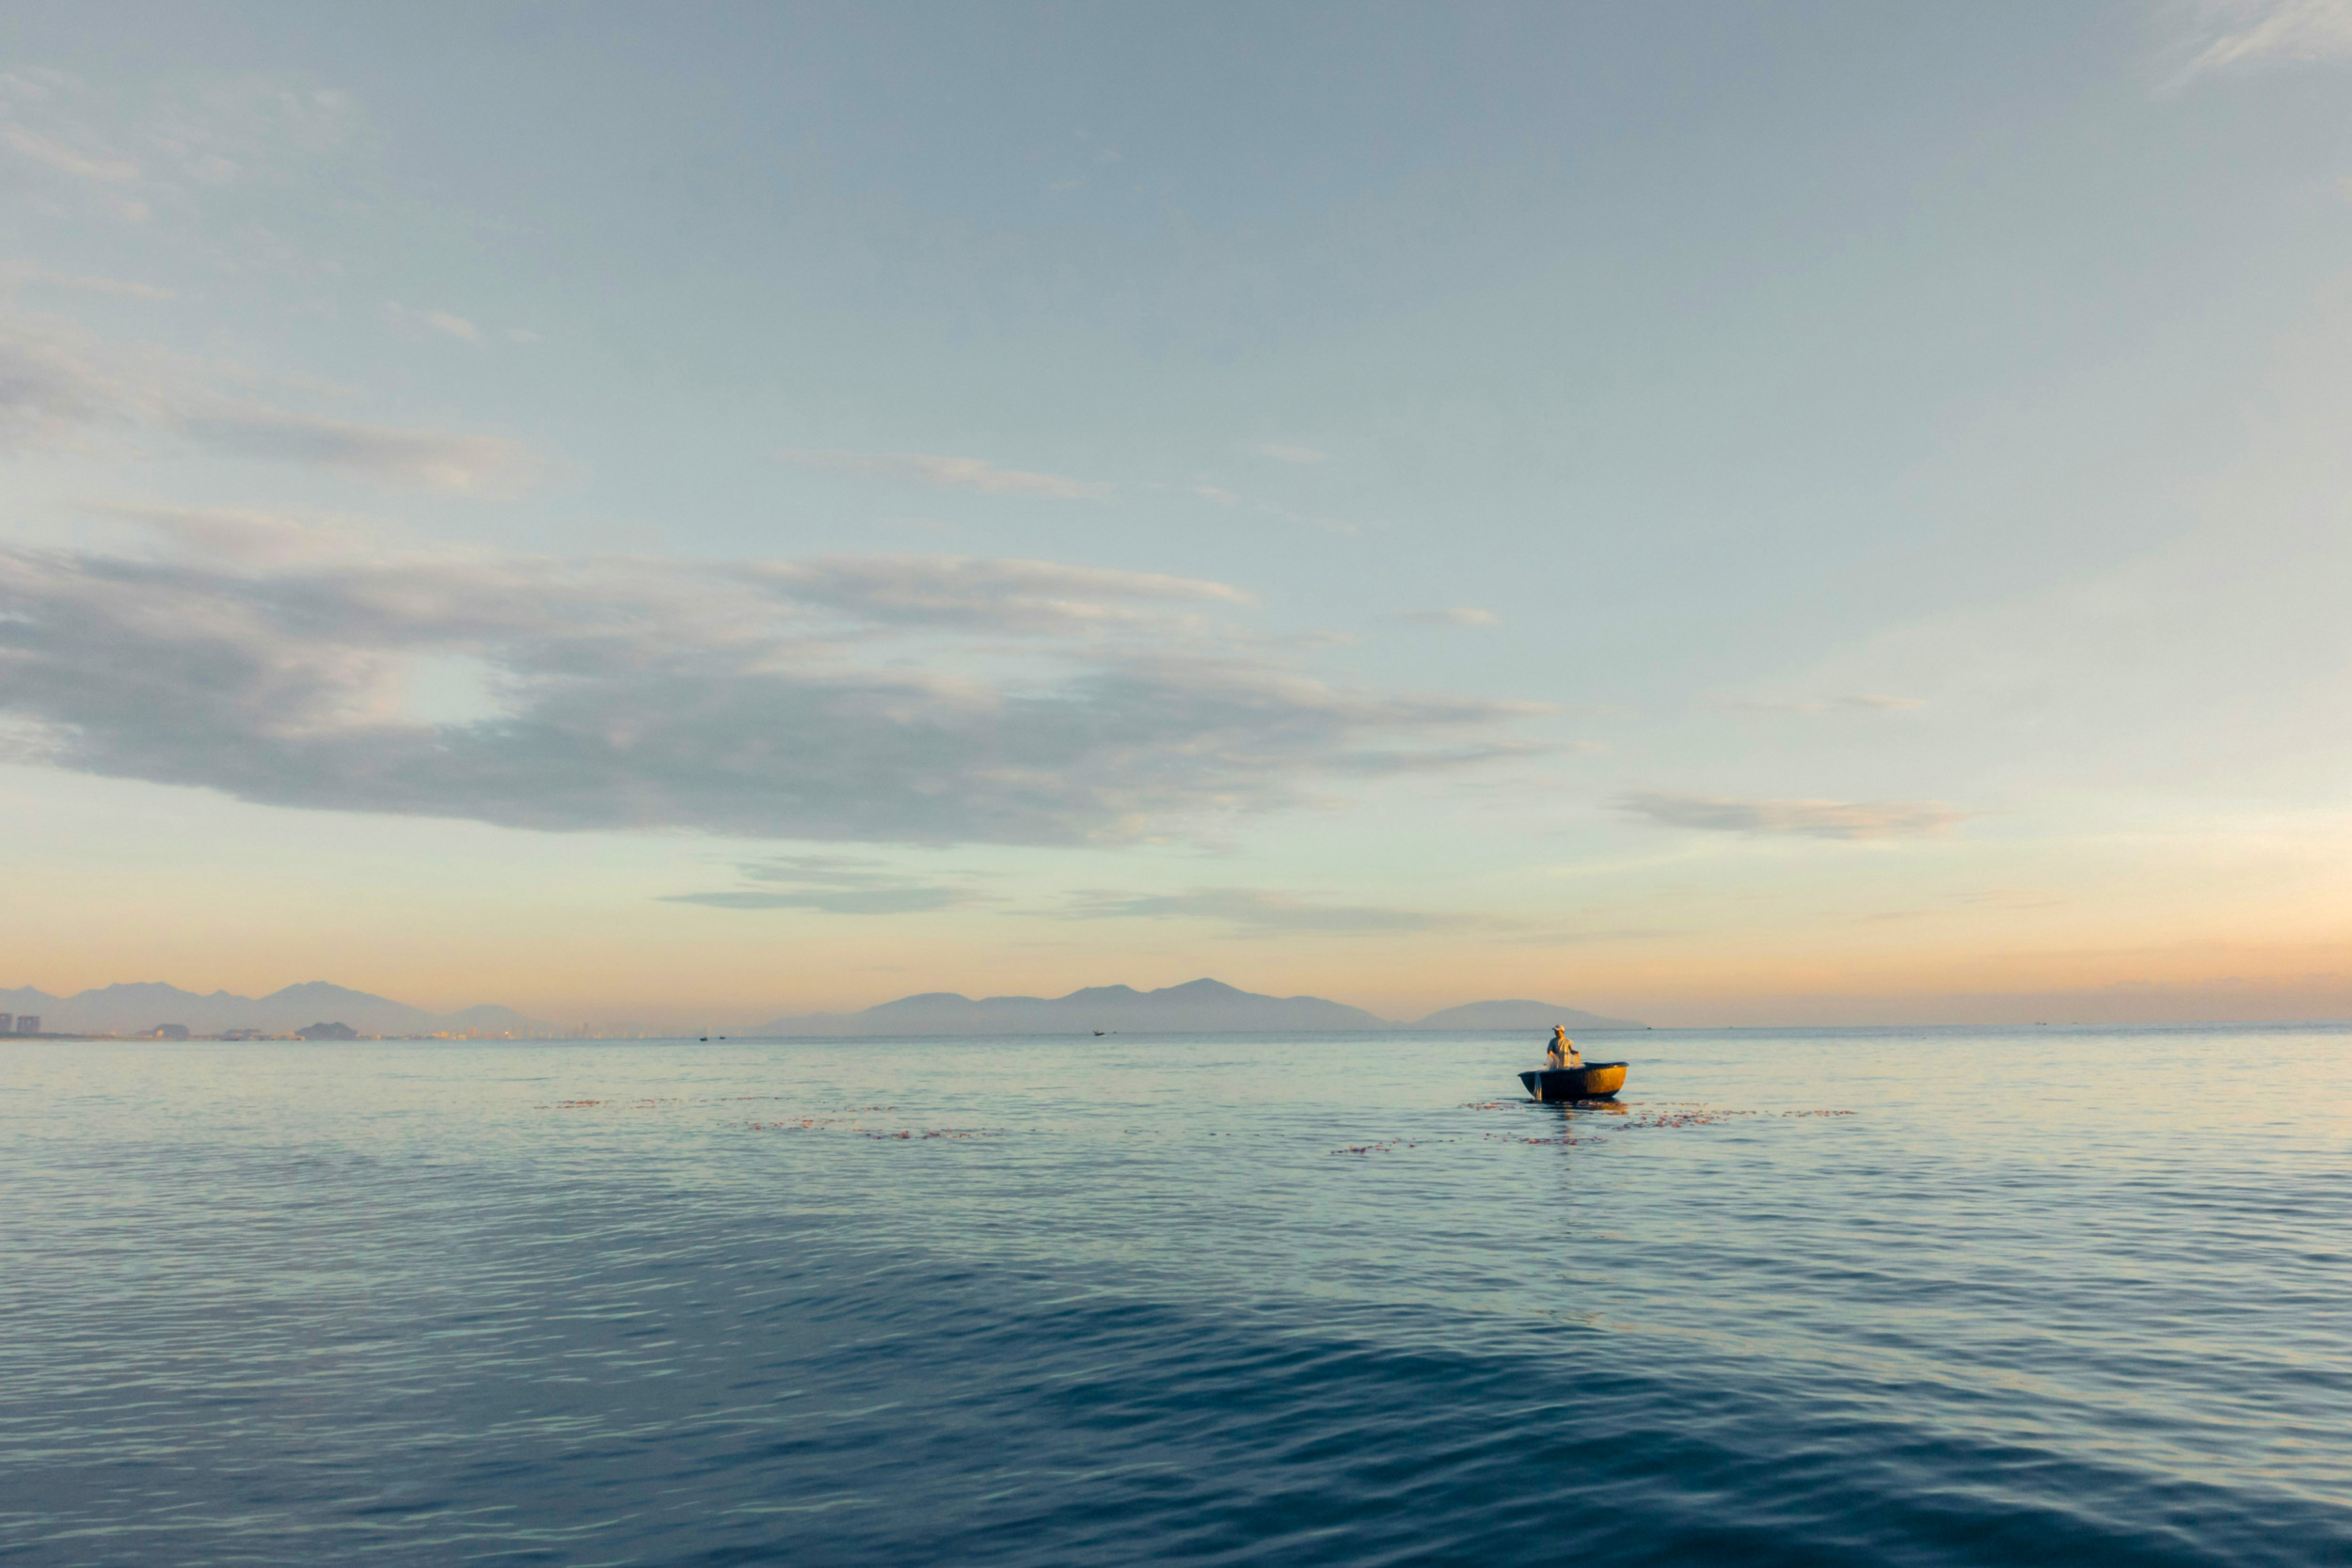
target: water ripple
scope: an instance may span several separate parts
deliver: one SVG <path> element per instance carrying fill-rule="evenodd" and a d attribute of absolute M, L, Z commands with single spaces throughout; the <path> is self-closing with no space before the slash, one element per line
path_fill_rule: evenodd
<path fill-rule="evenodd" d="M 31 1564 L 596 1563 L 1550 1562 L 2314 1564 L 2352 1560 L 2352 1366 L 2343 1032 L 2276 1030 L 1629 1037 L 1637 1070 L 1622 1108 L 1534 1106 L 1496 1096 L 1529 1048 L 1503 1038 L 468 1046 L 17 1046 L 0 1062 L 1 1173 L 11 1199 L 0 1247 L 0 1559 Z M 2227 1089 L 2174 1094 L 2216 1053 L 2235 1067 Z"/>

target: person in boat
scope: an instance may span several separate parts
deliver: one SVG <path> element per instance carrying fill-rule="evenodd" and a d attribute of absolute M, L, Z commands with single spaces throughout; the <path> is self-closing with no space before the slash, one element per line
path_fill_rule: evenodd
<path fill-rule="evenodd" d="M 1582 1067 L 1581 1055 L 1565 1034 L 1564 1026 L 1555 1026 L 1554 1034 L 1546 1060 L 1546 1069 L 1553 1070 Z"/>

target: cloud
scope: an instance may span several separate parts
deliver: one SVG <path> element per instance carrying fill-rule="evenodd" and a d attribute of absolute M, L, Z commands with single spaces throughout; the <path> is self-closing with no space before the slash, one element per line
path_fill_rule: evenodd
<path fill-rule="evenodd" d="M 1053 474 L 999 468 L 985 460 L 918 453 L 866 453 L 843 451 L 790 451 L 786 458 L 802 466 L 834 469 L 872 477 L 907 481 L 944 489 L 1053 499 L 1108 499 L 1113 494 L 1112 486 Z"/>
<path fill-rule="evenodd" d="M 1315 527 L 1340 535 L 1354 536 L 1360 531 L 1356 525 L 1327 517 L 1307 515 L 1264 500 L 1259 500 L 1252 503 L 1259 512 L 1279 517 L 1286 521 Z"/>
<path fill-rule="evenodd" d="M 877 557 L 826 557 L 754 564 L 746 569 L 787 591 L 801 602 L 850 611 L 873 621 L 908 626 L 1020 633 L 1076 633 L 1166 622 L 1166 614 L 1136 607 L 1176 601 L 1247 607 L 1254 600 L 1238 589 L 1215 581 L 1027 560 L 919 555 Z"/>
<path fill-rule="evenodd" d="M 2187 74 L 2266 62 L 2312 63 L 2352 60 L 2352 0 L 2204 0 L 2192 10 L 2191 38 L 2201 46 L 2187 69 Z"/>
<path fill-rule="evenodd" d="M 157 302 L 167 301 L 176 297 L 174 290 L 151 285 L 100 277 L 32 271 L 18 276 L 23 283 L 82 293 Z"/>
<path fill-rule="evenodd" d="M 1618 803 L 1622 811 L 1665 826 L 1720 832 L 1853 840 L 1929 836 L 1965 819 L 1965 815 L 1935 801 L 1882 801 L 1844 802 L 1822 800 L 1762 800 L 1659 792 L 1635 792 L 1623 796 Z"/>
<path fill-rule="evenodd" d="M 166 421 L 171 417 L 170 399 L 152 385 L 151 378 L 104 366 L 67 334 L 36 330 L 17 323 L 0 321 L 0 447 L 24 447 L 54 439 L 74 426 Z"/>
<path fill-rule="evenodd" d="M 1415 625 L 1469 628 L 1496 626 L 1502 624 L 1502 617 L 1493 611 L 1470 607 L 1457 607 L 1445 609 L 1398 613 L 1391 618 Z"/>
<path fill-rule="evenodd" d="M 385 308 L 386 313 L 396 325 L 448 337 L 470 343 L 479 343 L 484 340 L 481 330 L 469 320 L 443 310 L 409 309 L 397 301 L 387 301 Z"/>
<path fill-rule="evenodd" d="M 1486 918 L 1382 907 L 1319 905 L 1286 895 L 1239 887 L 1212 887 L 1172 895 L 1141 895 L 1098 892 L 1081 895 L 1057 913 L 1060 918 L 1089 920 L 1121 918 L 1203 920 L 1220 922 L 1252 932 L 1277 931 L 1353 933 L 1434 930 L 1488 924 Z"/>
<path fill-rule="evenodd" d="M 222 454 L 294 462 L 354 472 L 381 483 L 463 492 L 511 490 L 534 477 L 538 465 L 527 447 L 505 438 L 306 416 L 220 391 L 206 381 L 203 367 L 156 350 L 103 341 L 53 322 L 0 319 L 0 449 L 55 442 L 76 428 L 144 428 L 169 432 Z"/>
<path fill-rule="evenodd" d="M 251 565 L 278 566 L 299 562 L 354 558 L 366 554 L 364 532 L 353 521 L 340 517 L 293 515 L 233 508 L 194 508 L 103 504 L 85 506 L 86 512 L 138 524 L 176 542 L 219 559 Z"/>
<path fill-rule="evenodd" d="M 1302 446 L 1275 443 L 1257 444 L 1251 450 L 1259 455 L 1283 462 L 1300 465 L 1312 465 L 1328 461 L 1328 454 L 1317 450 Z"/>
<path fill-rule="evenodd" d="M 1255 499 L 1200 480 L 1184 487 L 1192 494 L 1221 507 L 1248 509 L 1288 522 L 1311 526 L 1344 535 L 1355 535 L 1359 531 L 1355 526 L 1332 518 L 1308 515 L 1262 499 Z M 1154 490 L 1167 490 L 1172 487 L 1155 483 L 1146 487 Z"/>
<path fill-rule="evenodd" d="M 28 161 L 72 177 L 115 184 L 138 179 L 138 165 L 126 159 L 85 152 L 61 141 L 17 124 L 0 124 L 0 143 Z"/>
<path fill-rule="evenodd" d="M 666 895 L 661 901 L 744 911 L 787 909 L 807 910 L 837 914 L 892 914 L 928 911 L 973 903 L 972 896 L 959 889 L 911 887 L 887 889 L 773 893 L 739 890 Z"/>
<path fill-rule="evenodd" d="M 148 219 L 158 205 L 167 212 L 189 210 L 224 186 L 291 182 L 350 146 L 360 126 L 356 105 L 345 94 L 265 76 L 203 77 L 135 94 L 117 88 L 99 88 L 66 71 L 33 68 L 0 72 L 0 147 L 20 160 L 74 182 L 99 209 L 134 221 Z M 249 245 L 237 259 L 248 265 L 255 259 Z"/>
<path fill-rule="evenodd" d="M 1837 711 L 1900 711 L 1915 709 L 1927 705 L 1924 699 L 1878 694 L 1852 694 L 1815 699 L 1777 699 L 1726 698 L 1712 705 L 1725 711 L 1779 712 L 1816 715 Z"/>
<path fill-rule="evenodd" d="M 1189 608 L 1243 599 L 1225 586 L 1046 563 L 877 558 L 793 562 L 567 561 L 491 553 L 271 557 L 268 528 L 230 529 L 227 557 L 146 558 L 0 550 L 0 716 L 28 727 L 56 765 L 96 774 L 215 789 L 246 800 L 319 809 L 455 817 L 548 831 L 666 829 L 815 842 L 1088 844 L 1214 831 L 1231 816 L 1301 805 L 1315 781 L 1470 765 L 1524 707 L 1471 698 L 1343 689 L 1271 659 L 1225 652 Z M 469 721 L 424 722 L 407 699 L 418 673 L 456 659 L 484 673 L 500 711 Z M 810 898 L 828 890 L 805 884 L 742 891 Z M 175 538 L 208 549 L 203 528 L 182 518 Z"/>
<path fill-rule="evenodd" d="M 529 451 L 517 442 L 493 436 L 390 427 L 258 409 L 194 418 L 182 422 L 183 431 L 200 444 L 229 454 L 304 463 L 346 470 L 392 483 L 459 492 L 501 492 L 520 486 L 536 469 Z"/>
<path fill-rule="evenodd" d="M 858 856 L 807 854 L 774 858 L 743 863 L 737 868 L 742 877 L 756 881 L 826 887 L 865 889 L 904 886 L 910 879 L 880 860 Z"/>
<path fill-rule="evenodd" d="M 661 900 L 746 911 L 793 909 L 842 914 L 897 914 L 961 907 L 983 901 L 983 895 L 967 887 L 927 882 L 889 868 L 884 863 L 861 857 L 802 855 L 745 863 L 737 869 L 745 879 L 777 886 L 670 895 Z"/>

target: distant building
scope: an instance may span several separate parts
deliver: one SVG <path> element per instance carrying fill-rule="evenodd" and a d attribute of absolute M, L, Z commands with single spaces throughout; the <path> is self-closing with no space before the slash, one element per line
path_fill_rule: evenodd
<path fill-rule="evenodd" d="M 13 1033 L 13 1022 L 11 1014 L 0 1012 L 0 1034 Z"/>
<path fill-rule="evenodd" d="M 190 1031 L 187 1025 L 177 1023 L 162 1023 L 157 1025 L 150 1032 L 152 1037 L 159 1039 L 185 1041 L 190 1038 Z"/>
<path fill-rule="evenodd" d="M 314 1023 L 295 1032 L 298 1038 L 309 1040 L 356 1040 L 358 1037 L 357 1031 L 348 1025 L 339 1022 L 323 1022 Z"/>
<path fill-rule="evenodd" d="M 42 1020 L 40 1015 L 17 1015 L 14 1021 L 14 1032 L 21 1035 L 35 1035 L 40 1033 Z"/>

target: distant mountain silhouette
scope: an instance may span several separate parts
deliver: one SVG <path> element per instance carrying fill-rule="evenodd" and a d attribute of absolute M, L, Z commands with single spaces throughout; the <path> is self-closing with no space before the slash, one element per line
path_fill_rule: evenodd
<path fill-rule="evenodd" d="M 1401 1029 L 1549 1031 L 1556 1022 L 1576 1031 L 1645 1028 L 1640 1023 L 1536 1001 L 1486 1001 L 1451 1007 L 1406 1025 L 1325 998 L 1254 994 L 1208 977 L 1148 992 L 1122 985 L 1085 988 L 1059 998 L 1004 996 L 975 999 L 946 991 L 913 995 L 856 1012 L 787 1016 L 738 1033 L 738 1037 L 910 1036 L 1130 1033 L 1362 1033 Z M 218 990 L 206 996 L 163 983 L 116 984 L 60 998 L 32 988 L 0 991 L 0 1012 L 40 1015 L 45 1033 L 146 1034 L 163 1025 L 183 1025 L 199 1036 L 243 1029 L 284 1035 L 325 1021 L 345 1024 L 365 1037 L 458 1033 L 547 1035 L 551 1027 L 505 1006 L 481 1006 L 440 1016 L 392 1000 L 323 982 L 308 982 L 254 999 Z"/>
<path fill-rule="evenodd" d="M 1159 1033 L 1320 1032 L 1388 1030 L 1395 1025 L 1361 1009 L 1313 997 L 1280 998 L 1244 991 L 1213 979 L 1207 978 L 1143 993 L 1124 985 L 1087 988 L 1058 998 L 1013 997 L 968 998 L 953 992 L 914 995 L 853 1013 L 803 1015 L 777 1019 L 746 1033 L 764 1036 L 963 1035 L 1083 1033 L 1094 1030 Z"/>
<path fill-rule="evenodd" d="M 1557 1023 L 1572 1030 L 1620 1030 L 1645 1029 L 1649 1026 L 1630 1021 L 1604 1017 L 1560 1005 L 1522 1000 L 1496 1000 L 1470 1003 L 1441 1010 L 1418 1021 L 1414 1027 L 1437 1030 L 1549 1030 Z"/>
<path fill-rule="evenodd" d="M 419 1035 L 471 1029 L 481 1032 L 545 1033 L 548 1027 L 506 1006 L 485 1006 L 439 1016 L 403 1003 L 320 981 L 291 986 L 262 998 L 248 998 L 219 990 L 206 996 L 162 983 L 116 984 L 60 998 L 30 988 L 0 991 L 0 1011 L 40 1014 L 46 1033 L 136 1034 L 166 1024 L 183 1024 L 200 1036 L 243 1028 L 285 1034 L 324 1020 L 344 1023 L 363 1035 Z"/>
<path fill-rule="evenodd" d="M 1343 1004 L 1308 996 L 1281 998 L 1245 991 L 1213 979 L 1205 978 L 1145 993 L 1124 985 L 1087 988 L 1058 998 L 1013 997 L 968 998 L 957 993 L 935 992 L 910 996 L 853 1013 L 825 1013 L 782 1017 L 744 1033 L 768 1037 L 1073 1034 L 1096 1030 L 1150 1033 L 1363 1032 L 1412 1029 L 1550 1028 L 1555 1022 L 1584 1029 L 1642 1028 L 1641 1024 L 1537 1002 L 1474 1002 L 1406 1026 Z"/>

